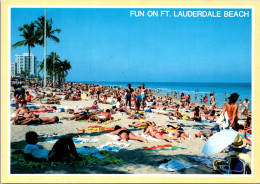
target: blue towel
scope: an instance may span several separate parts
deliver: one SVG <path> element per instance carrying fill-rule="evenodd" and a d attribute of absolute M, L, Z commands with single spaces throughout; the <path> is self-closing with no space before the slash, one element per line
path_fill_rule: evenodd
<path fill-rule="evenodd" d="M 212 120 L 210 121 L 206 120 L 196 121 L 195 119 L 195 122 L 206 123 L 211 123 L 216 122 Z"/>
<path fill-rule="evenodd" d="M 19 105 L 17 104 L 11 104 L 12 107 L 19 107 Z"/>
<path fill-rule="evenodd" d="M 28 108 L 33 109 L 37 109 L 37 107 L 33 105 L 27 105 Z"/>

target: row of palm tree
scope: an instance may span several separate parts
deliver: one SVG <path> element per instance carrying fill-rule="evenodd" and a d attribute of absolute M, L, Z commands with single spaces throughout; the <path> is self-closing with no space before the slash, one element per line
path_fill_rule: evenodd
<path fill-rule="evenodd" d="M 65 59 L 64 61 L 60 60 L 60 56 L 56 53 L 55 52 L 51 52 L 46 58 L 46 69 L 47 73 L 50 77 L 52 79 L 60 84 L 61 82 L 65 82 L 65 78 L 68 74 L 68 70 L 72 69 L 71 68 L 70 61 L 69 61 Z M 40 71 L 44 69 L 44 60 L 40 65 Z"/>
<path fill-rule="evenodd" d="M 12 48 L 16 48 L 21 46 L 25 46 L 28 47 L 29 57 L 31 52 L 31 48 L 35 47 L 37 45 L 43 46 L 44 44 L 44 24 L 45 18 L 46 17 L 42 16 L 35 21 L 30 23 L 31 24 L 26 24 L 22 27 L 19 28 L 19 31 L 23 32 L 19 35 L 24 39 L 12 45 Z M 64 81 L 66 76 L 67 76 L 68 72 L 71 68 L 70 62 L 66 60 L 65 61 L 61 61 L 56 53 L 52 52 L 48 57 L 46 61 L 47 63 L 47 69 L 46 69 L 49 76 L 56 76 L 56 80 L 61 82 Z M 48 38 L 52 40 L 57 43 L 60 42 L 59 38 L 55 36 L 56 33 L 60 34 L 61 30 L 59 29 L 53 29 L 52 25 L 53 23 L 51 18 L 50 20 L 46 20 L 46 38 Z M 29 67 L 27 73 L 28 71 L 28 79 L 30 85 L 30 56 L 29 58 Z M 43 61 L 40 66 L 41 70 L 43 69 Z"/>

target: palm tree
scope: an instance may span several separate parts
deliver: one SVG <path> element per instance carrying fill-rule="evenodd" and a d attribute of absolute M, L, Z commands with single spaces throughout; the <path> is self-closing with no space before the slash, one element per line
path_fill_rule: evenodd
<path fill-rule="evenodd" d="M 39 35 L 36 29 L 35 30 L 35 25 L 32 21 L 30 25 L 26 24 L 22 27 L 19 28 L 19 31 L 22 31 L 22 34 L 19 36 L 21 36 L 25 39 L 23 40 L 18 42 L 12 45 L 12 48 L 16 48 L 22 46 L 26 46 L 28 47 L 29 57 L 29 61 L 28 75 L 29 86 L 30 84 L 30 49 L 33 47 L 35 47 L 35 45 L 38 41 L 39 39 Z M 26 73 L 26 69 L 25 67 L 25 71 Z"/>
<path fill-rule="evenodd" d="M 59 61 L 60 61 L 60 56 L 54 52 L 52 52 L 47 56 L 46 60 L 46 64 L 47 68 L 46 67 L 47 75 L 49 75 L 52 79 L 54 75 L 55 77 L 55 63 Z M 44 60 L 40 65 L 40 71 L 44 69 Z"/>
<path fill-rule="evenodd" d="M 55 73 L 59 74 L 58 75 L 58 79 L 59 87 L 63 81 L 64 83 L 65 81 L 65 79 L 68 74 L 68 70 L 72 69 L 71 68 L 70 61 L 66 60 L 62 61 L 60 61 L 56 62 L 54 66 L 55 70 Z"/>
<path fill-rule="evenodd" d="M 58 37 L 54 36 L 55 33 L 59 33 L 58 34 L 61 32 L 61 29 L 54 29 L 54 31 L 52 26 L 53 22 L 52 19 L 49 20 L 51 21 L 47 20 L 46 21 L 46 37 L 51 39 L 58 43 L 60 41 Z M 36 27 L 37 25 L 37 30 L 39 31 L 40 37 L 38 41 L 39 46 L 44 44 L 44 21 L 45 17 L 44 16 L 40 16 L 42 17 L 39 17 L 37 21 L 35 21 Z"/>

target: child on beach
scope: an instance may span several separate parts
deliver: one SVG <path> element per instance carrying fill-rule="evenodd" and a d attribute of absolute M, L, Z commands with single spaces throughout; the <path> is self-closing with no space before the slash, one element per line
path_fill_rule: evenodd
<path fill-rule="evenodd" d="M 26 140 L 27 144 L 24 149 L 24 159 L 27 161 L 41 162 L 48 161 L 52 162 L 63 161 L 65 156 L 66 160 L 66 161 L 70 161 L 71 159 L 70 153 L 71 154 L 76 158 L 74 159 L 78 161 L 82 160 L 79 156 L 76 150 L 75 146 L 71 137 L 66 137 L 64 136 L 59 139 L 54 145 L 51 150 L 42 149 L 44 148 L 38 144 L 37 145 L 38 140 L 38 136 L 36 132 L 31 131 L 26 133 Z"/>

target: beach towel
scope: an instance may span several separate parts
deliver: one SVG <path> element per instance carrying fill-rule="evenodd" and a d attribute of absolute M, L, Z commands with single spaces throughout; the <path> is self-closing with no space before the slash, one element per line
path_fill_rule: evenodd
<path fill-rule="evenodd" d="M 203 120 L 199 121 L 195 120 L 195 122 L 204 123 L 212 123 L 217 121 L 209 120 L 211 121 L 207 120 Z"/>
<path fill-rule="evenodd" d="M 104 145 L 99 146 L 96 148 L 100 150 L 111 151 L 118 152 L 122 149 L 130 146 L 132 144 L 128 143 L 123 143 L 113 142 L 109 142 Z"/>
<path fill-rule="evenodd" d="M 174 146 L 170 144 L 166 144 L 164 145 L 160 145 L 149 147 L 143 147 L 144 150 L 148 150 L 153 152 L 157 152 L 161 150 L 170 150 L 183 149 L 183 147 Z"/>
<path fill-rule="evenodd" d="M 148 140 L 155 141 L 157 142 L 160 141 L 160 140 L 153 137 L 147 134 L 148 135 L 143 134 L 139 134 L 141 133 L 137 134 L 143 137 Z"/>
<path fill-rule="evenodd" d="M 12 108 L 13 107 L 19 107 L 19 105 L 17 104 L 10 104 Z"/>
<path fill-rule="evenodd" d="M 187 168 L 198 167 L 198 165 L 187 164 L 180 162 L 182 161 L 176 160 L 170 160 L 169 162 L 161 164 L 159 167 L 160 168 L 167 171 L 172 172 L 181 170 Z"/>
<path fill-rule="evenodd" d="M 89 143 L 95 143 L 99 141 L 99 139 L 97 138 L 92 138 L 94 139 L 90 138 L 73 138 L 73 142 L 78 144 Z"/>
<path fill-rule="evenodd" d="M 108 124 L 114 122 L 119 121 L 122 119 L 120 118 L 115 118 L 117 119 L 110 120 L 103 122 L 98 123 L 98 122 L 94 121 L 80 120 L 77 121 L 81 122 L 86 122 L 93 123 L 104 124 Z"/>
<path fill-rule="evenodd" d="M 84 138 L 73 138 L 73 142 L 77 144 L 90 143 L 95 143 L 99 141 L 99 139 L 95 138 L 96 139 Z M 55 143 L 59 140 L 57 139 L 48 138 L 44 140 L 47 142 L 51 143 Z"/>
<path fill-rule="evenodd" d="M 199 156 L 189 156 L 187 157 L 191 158 L 196 161 L 204 165 L 209 168 L 213 169 L 213 161 L 216 159 L 224 160 L 224 157 L 210 156 L 211 157 Z"/>
<path fill-rule="evenodd" d="M 96 126 L 88 126 L 88 127 L 84 129 L 82 128 L 75 128 L 79 131 L 85 132 L 89 131 L 96 132 L 100 132 L 105 131 L 103 132 L 108 131 L 113 131 L 114 129 L 114 127 L 110 127 Z"/>

